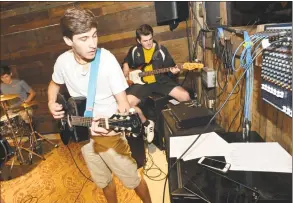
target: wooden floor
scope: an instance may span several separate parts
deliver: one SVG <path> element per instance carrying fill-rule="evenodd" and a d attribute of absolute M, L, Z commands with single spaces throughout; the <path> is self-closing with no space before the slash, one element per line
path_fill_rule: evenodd
<path fill-rule="evenodd" d="M 56 202 L 65 203 L 106 203 L 102 190 L 97 188 L 95 184 L 83 176 L 76 166 L 68 148 L 62 144 L 60 140 L 53 140 L 57 143 L 59 143 L 59 147 L 55 148 L 43 141 L 43 153 L 47 159 L 43 161 L 36 157 L 34 157 L 33 165 L 15 165 L 12 170 L 11 176 L 12 180 L 5 180 L 1 181 L 1 203 L 37 203 L 58 203 Z M 114 178 L 117 188 L 118 203 L 139 203 L 140 201 L 134 190 L 127 190 L 115 176 Z M 87 169 L 80 150 L 80 146 L 77 142 L 69 145 L 70 149 L 77 164 L 86 177 L 91 178 Z M 5 164 L 8 165 L 13 161 L 11 160 Z"/>

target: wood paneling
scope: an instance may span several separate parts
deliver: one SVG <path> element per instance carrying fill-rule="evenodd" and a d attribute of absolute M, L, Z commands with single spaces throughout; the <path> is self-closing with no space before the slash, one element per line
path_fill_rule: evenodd
<path fill-rule="evenodd" d="M 23 59 L 24 57 L 37 56 L 45 52 L 52 53 L 61 51 L 66 50 L 67 47 L 63 41 L 60 30 L 59 26 L 52 26 L 29 32 L 29 36 L 26 40 L 22 40 L 23 33 L 19 33 L 12 36 L 5 36 L 5 39 L 1 37 L 1 41 L 3 40 L 1 47 L 1 56 L 2 60 L 7 60 L 12 59 L 14 60 L 19 58 Z M 127 47 L 135 44 L 136 43 L 134 35 L 135 35 L 135 30 L 114 34 L 107 35 L 99 37 L 99 46 L 107 48 L 111 50 L 115 48 Z M 155 37 L 159 41 L 161 41 L 186 37 L 186 26 L 184 22 L 182 22 L 175 31 L 171 32 L 170 33 L 169 26 L 154 27 Z M 20 43 L 15 43 L 15 41 L 20 41 Z"/>
<path fill-rule="evenodd" d="M 0 15 L 2 20 L 3 19 L 8 18 L 14 16 L 30 13 L 48 9 L 68 4 L 72 4 L 72 2 L 39 2 L 36 1 L 32 2 L 11 2 L 11 6 L 9 7 L 8 7 L 4 5 L 2 6 L 1 4 L 1 11 L 2 11 Z"/>
<path fill-rule="evenodd" d="M 66 9 L 72 7 L 73 5 L 82 7 L 83 8 L 89 8 L 97 17 L 107 15 L 114 13 L 117 13 L 121 11 L 127 11 L 131 9 L 149 7 L 154 4 L 151 2 L 118 2 L 114 4 L 114 2 L 75 2 L 77 3 L 55 4 L 49 6 L 54 8 L 43 9 L 35 12 L 29 12 L 11 16 L 6 17 L 8 15 L 2 17 L 1 26 L 1 31 L 2 29 L 1 35 L 38 28 L 48 26 L 54 24 L 58 24 L 61 17 Z M 98 19 L 99 22 L 104 20 L 104 18 L 100 18 L 102 19 Z"/>
<path fill-rule="evenodd" d="M 176 62 L 185 62 L 188 58 L 188 51 L 186 35 L 186 27 L 185 22 L 180 23 L 178 27 L 174 31 L 170 31 L 169 26 L 157 26 L 154 4 L 153 2 L 110 2 L 106 1 L 104 2 L 0 2 L 1 8 L 0 16 L 1 20 L 0 28 L 1 40 L 1 61 L 7 64 L 14 66 L 14 75 L 24 80 L 34 88 L 39 93 L 45 92 L 52 75 L 54 64 L 58 56 L 69 48 L 64 42 L 62 36 L 59 24 L 60 19 L 66 9 L 75 6 L 90 9 L 97 17 L 98 24 L 99 46 L 110 50 L 121 64 L 130 47 L 136 44 L 135 37 L 135 31 L 138 26 L 145 23 L 152 25 L 155 33 L 155 39 L 167 47 L 174 58 Z M 48 108 L 44 104 L 41 108 Z M 46 103 L 46 99 L 41 99 Z"/>
<path fill-rule="evenodd" d="M 105 48 L 108 49 L 122 48 L 126 46 L 130 46 L 136 44 L 136 40 L 134 36 L 134 31 L 132 31 L 132 33 L 131 37 L 127 38 L 119 39 L 113 41 L 103 42 L 102 40 L 98 40 L 102 42 L 99 43 L 100 46 Z M 175 31 L 171 32 L 169 31 L 158 33 L 155 35 L 155 39 L 159 42 L 170 40 L 183 38 L 186 37 L 186 33 L 185 28 L 183 29 L 179 29 Z"/>
<path fill-rule="evenodd" d="M 98 35 L 101 36 L 109 34 L 118 33 L 120 32 L 133 30 L 135 29 L 142 24 L 148 23 L 152 26 L 156 25 L 156 20 L 154 6 L 150 6 L 152 7 L 138 8 L 119 12 L 101 16 L 97 18 L 99 26 L 102 29 L 98 29 Z"/>

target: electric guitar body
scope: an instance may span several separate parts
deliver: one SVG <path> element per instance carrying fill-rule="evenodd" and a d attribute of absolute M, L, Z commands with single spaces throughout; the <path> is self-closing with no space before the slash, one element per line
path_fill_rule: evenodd
<path fill-rule="evenodd" d="M 147 65 L 148 64 L 144 64 L 140 66 L 136 69 L 130 69 L 129 77 L 127 82 L 128 82 L 129 85 L 135 84 L 139 84 L 143 85 L 144 84 L 148 82 L 144 80 L 144 77 L 140 76 L 142 72 L 143 73 L 146 72 L 145 69 Z"/>

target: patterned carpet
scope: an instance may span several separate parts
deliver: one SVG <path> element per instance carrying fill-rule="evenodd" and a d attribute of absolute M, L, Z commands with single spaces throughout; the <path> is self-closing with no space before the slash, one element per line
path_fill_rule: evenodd
<path fill-rule="evenodd" d="M 12 179 L 1 181 L 1 203 L 5 202 L 6 203 L 57 203 L 57 202 L 64 203 L 106 203 L 106 200 L 101 189 L 98 189 L 94 183 L 86 179 L 77 168 L 69 151 L 71 151 L 77 164 L 86 177 L 90 177 L 89 173 L 87 169 L 80 150 L 81 146 L 77 143 L 69 144 L 70 150 L 62 144 L 60 140 L 54 140 L 55 143 L 59 143 L 59 147 L 55 148 L 46 142 L 42 143 L 43 150 L 46 160 L 42 161 L 38 157 L 34 157 L 32 165 L 16 165 L 14 166 L 10 175 Z M 120 203 L 139 203 L 140 201 L 134 190 L 129 190 L 123 186 L 115 176 L 114 179 L 116 185 L 118 201 Z M 8 167 L 12 160 L 6 163 Z"/>

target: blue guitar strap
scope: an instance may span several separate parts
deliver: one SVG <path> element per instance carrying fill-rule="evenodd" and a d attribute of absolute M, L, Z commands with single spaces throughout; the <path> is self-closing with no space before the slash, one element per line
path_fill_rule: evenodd
<path fill-rule="evenodd" d="M 100 58 L 101 53 L 101 49 L 98 49 L 94 60 L 91 62 L 90 71 L 89 81 L 88 85 L 88 89 L 86 105 L 86 109 L 84 113 L 84 117 L 93 117 L 93 110 L 95 98 L 96 92 L 97 77 L 98 73 Z"/>

